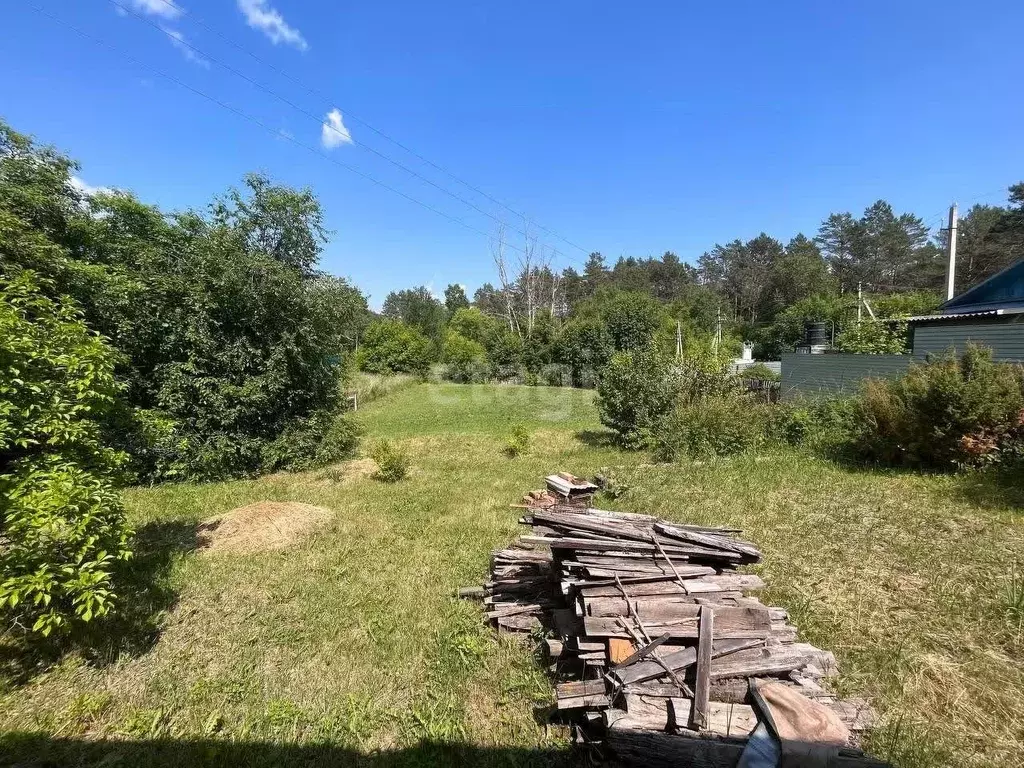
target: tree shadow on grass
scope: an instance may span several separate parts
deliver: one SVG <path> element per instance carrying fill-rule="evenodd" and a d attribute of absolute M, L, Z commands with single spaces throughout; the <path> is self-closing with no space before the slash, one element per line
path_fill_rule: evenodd
<path fill-rule="evenodd" d="M 56 738 L 34 733 L 14 733 L 0 736 L 0 763 L 36 768 L 55 766 L 171 766 L 243 766 L 254 768 L 284 768 L 314 766 L 354 766 L 358 768 L 414 768 L 419 766 L 544 767 L 585 765 L 590 762 L 586 754 L 576 750 L 535 749 L 506 747 L 481 747 L 457 743 L 423 742 L 413 747 L 366 754 L 334 745 L 292 745 L 207 739 L 194 741 L 170 739 L 130 741 L 101 741 Z"/>
<path fill-rule="evenodd" d="M 97 666 L 112 663 L 123 655 L 136 656 L 146 652 L 159 638 L 164 616 L 177 603 L 178 593 L 171 581 L 172 566 L 185 554 L 200 545 L 199 524 L 183 521 L 160 521 L 145 524 L 137 530 L 133 547 L 134 557 L 125 564 L 118 591 L 119 600 L 116 613 L 90 623 L 69 635 L 44 639 L 30 633 L 19 637 L 8 634 L 0 639 L 0 685 L 23 685 L 70 653 L 76 653 Z"/>
<path fill-rule="evenodd" d="M 595 430 L 584 429 L 576 432 L 574 436 L 576 439 L 588 446 L 596 448 L 619 448 L 621 447 L 616 437 L 615 433 L 610 430 L 599 429 Z"/>
<path fill-rule="evenodd" d="M 951 492 L 955 498 L 985 509 L 1012 509 L 1016 511 L 1024 511 L 1024 466 L 1018 465 L 1010 467 L 1000 467 L 963 473 L 952 485 Z"/>

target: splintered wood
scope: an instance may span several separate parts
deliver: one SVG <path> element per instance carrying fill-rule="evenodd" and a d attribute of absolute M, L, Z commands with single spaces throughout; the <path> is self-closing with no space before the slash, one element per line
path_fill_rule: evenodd
<path fill-rule="evenodd" d="M 872 712 L 864 701 L 837 699 L 823 683 L 837 672 L 834 655 L 799 641 L 785 609 L 767 606 L 749 593 L 765 586 L 758 576 L 736 570 L 761 560 L 761 552 L 734 529 L 669 523 L 647 515 L 591 508 L 597 486 L 567 473 L 547 476 L 547 488 L 524 495 L 522 523 L 533 528 L 511 547 L 493 552 L 490 580 L 482 587 L 460 589 L 460 596 L 482 598 L 487 616 L 501 632 L 541 634 L 555 680 L 556 709 L 578 728 L 577 735 L 588 741 L 602 740 L 633 764 L 654 765 L 656 756 L 684 757 L 700 753 L 708 765 L 734 765 L 749 735 L 765 718 L 751 689 L 766 681 L 784 684 L 796 694 L 831 710 L 854 736 L 847 743 L 833 746 L 846 766 L 880 766 L 856 750 L 857 733 L 871 726 Z M 661 742 L 638 750 L 637 745 L 653 738 Z"/>

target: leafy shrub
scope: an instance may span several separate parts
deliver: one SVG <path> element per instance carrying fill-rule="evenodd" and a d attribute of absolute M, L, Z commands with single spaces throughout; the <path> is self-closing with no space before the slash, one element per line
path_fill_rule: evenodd
<path fill-rule="evenodd" d="M 680 394 L 680 381 L 678 373 L 667 358 L 654 347 L 647 349 L 616 353 L 602 372 L 597 386 L 598 396 L 597 401 L 601 422 L 616 432 L 623 445 L 634 448 L 646 447 L 658 429 L 661 422 L 671 410 Z"/>
<path fill-rule="evenodd" d="M 805 445 L 816 451 L 826 453 L 841 453 L 847 450 L 853 429 L 854 401 L 851 397 L 818 397 L 811 399 L 776 403 L 769 412 L 769 437 L 773 440 L 795 446 Z"/>
<path fill-rule="evenodd" d="M 486 347 L 490 339 L 499 332 L 500 326 L 496 320 L 475 307 L 463 307 L 456 310 L 449 321 L 448 329 L 468 339 Z"/>
<path fill-rule="evenodd" d="M 909 334 L 907 324 L 903 322 L 884 323 L 880 322 L 862 322 L 848 325 L 836 337 L 836 346 L 840 352 L 862 354 L 903 354 L 909 351 Z"/>
<path fill-rule="evenodd" d="M 520 334 L 505 330 L 494 335 L 491 339 L 487 349 L 487 355 L 490 365 L 490 372 L 492 377 L 500 381 L 514 379 L 519 373 L 523 366 L 525 344 Z"/>
<path fill-rule="evenodd" d="M 864 384 L 856 402 L 853 448 L 862 457 L 887 464 L 928 467 L 944 469 L 998 460 L 1003 447 L 1018 442 L 1024 430 L 1024 384 L 1020 367 L 993 362 L 990 350 L 970 345 L 959 360 L 952 354 L 911 366 L 905 375 L 893 380 L 870 380 Z"/>
<path fill-rule="evenodd" d="M 346 412 L 320 412 L 290 426 L 280 436 L 263 447 L 262 471 L 274 471 L 278 470 L 303 471 L 320 467 L 343 460 L 352 456 L 359 442 L 360 425 Z"/>
<path fill-rule="evenodd" d="M 446 365 L 445 372 L 445 378 L 460 383 L 477 383 L 485 381 L 488 373 L 487 354 L 483 345 L 464 336 L 457 332 L 450 330 L 445 334 L 442 356 Z"/>
<path fill-rule="evenodd" d="M 512 458 L 519 456 L 526 451 L 529 445 L 530 436 L 528 431 L 523 424 L 515 424 L 505 442 L 505 451 L 508 456 Z"/>
<path fill-rule="evenodd" d="M 651 345 L 660 326 L 665 312 L 660 302 L 649 294 L 637 292 L 615 292 L 601 302 L 600 313 L 615 349 L 620 351 L 639 350 Z"/>
<path fill-rule="evenodd" d="M 781 376 L 763 363 L 757 362 L 741 370 L 738 375 L 741 379 L 755 379 L 755 380 L 776 382 L 781 380 Z"/>
<path fill-rule="evenodd" d="M 541 383 L 552 387 L 569 386 L 572 382 L 572 372 L 570 367 L 566 365 L 557 363 L 550 363 L 542 367 L 538 373 L 538 377 Z"/>
<path fill-rule="evenodd" d="M 130 558 L 130 534 L 112 480 L 124 458 L 103 443 L 102 421 L 115 404 L 114 355 L 105 342 L 87 329 L 73 301 L 66 296 L 57 302 L 41 295 L 39 282 L 30 272 L 23 272 L 9 280 L 0 278 L 0 528 L 2 535 L 0 550 L 0 616 L 9 624 L 45 634 L 108 614 L 117 603 L 116 582 L 118 564 Z"/>
<path fill-rule="evenodd" d="M 657 461 L 673 461 L 683 457 L 693 458 L 730 455 L 753 449 L 765 442 L 768 434 L 768 405 L 754 403 L 749 397 L 735 395 L 701 399 L 673 410 L 657 433 L 653 448 L 653 455 Z"/>
<path fill-rule="evenodd" d="M 373 477 L 385 482 L 397 482 L 406 476 L 410 463 L 407 453 L 398 444 L 386 439 L 377 442 L 369 454 L 379 468 Z"/>
<path fill-rule="evenodd" d="M 364 371 L 381 374 L 396 373 L 414 373 L 421 376 L 426 374 L 429 369 L 432 358 L 430 340 L 416 329 L 399 320 L 389 319 L 381 319 L 371 323 L 365 330 L 360 341 L 360 346 L 356 356 L 358 367 Z"/>

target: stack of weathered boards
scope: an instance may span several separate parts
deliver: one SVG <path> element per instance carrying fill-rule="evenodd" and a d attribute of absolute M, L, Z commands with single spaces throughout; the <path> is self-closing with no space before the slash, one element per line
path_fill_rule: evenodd
<path fill-rule="evenodd" d="M 666 522 L 650 516 L 588 508 L 596 487 L 566 473 L 547 477 L 548 492 L 533 492 L 524 497 L 526 514 L 520 521 L 534 529 L 511 547 L 493 553 L 491 579 L 481 588 L 462 589 L 463 596 L 482 596 L 487 614 L 503 632 L 545 632 L 545 645 L 556 680 L 556 707 L 578 727 L 578 735 L 591 740 L 597 733 L 620 758 L 642 765 L 734 766 L 759 719 L 750 694 L 751 679 L 781 682 L 835 712 L 852 733 L 867 727 L 871 714 L 864 701 L 840 700 L 820 683 L 837 671 L 834 655 L 797 640 L 797 628 L 788 623 L 786 610 L 766 606 L 747 592 L 765 586 L 757 575 L 736 572 L 738 567 L 760 561 L 760 552 L 751 544 L 736 537 L 739 531 Z M 845 766 L 880 766 L 848 744 L 831 764 Z"/>

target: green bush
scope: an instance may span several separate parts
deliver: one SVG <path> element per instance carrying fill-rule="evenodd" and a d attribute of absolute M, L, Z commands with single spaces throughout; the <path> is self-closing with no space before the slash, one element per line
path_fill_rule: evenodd
<path fill-rule="evenodd" d="M 970 345 L 959 360 L 952 354 L 912 365 L 906 374 L 894 380 L 868 380 L 855 401 L 853 449 L 861 457 L 886 464 L 946 469 L 997 461 L 1004 449 L 1019 442 L 1024 430 L 1024 385 L 1020 366 L 993 362 L 990 350 Z"/>
<path fill-rule="evenodd" d="M 371 450 L 370 455 L 379 468 L 373 477 L 385 482 L 397 482 L 405 477 L 411 464 L 406 452 L 398 444 L 386 439 L 377 442 Z"/>
<path fill-rule="evenodd" d="M 130 558 L 130 534 L 112 480 L 124 458 L 103 443 L 103 422 L 115 404 L 114 355 L 104 341 L 87 329 L 73 301 L 66 296 L 56 301 L 41 295 L 39 281 L 28 271 L 8 279 L 0 278 L 0 550 L 0 615 L 8 627 L 20 627 L 46 635 L 110 613 L 117 601 L 118 565 Z"/>
<path fill-rule="evenodd" d="M 453 330 L 449 330 L 445 336 L 442 353 L 442 358 L 445 364 L 445 370 L 444 377 L 452 381 L 463 383 L 479 383 L 487 380 L 488 372 L 487 354 L 482 344 L 472 340 Z"/>
<path fill-rule="evenodd" d="M 776 403 L 770 409 L 769 436 L 775 441 L 795 446 L 804 445 L 815 451 L 828 454 L 843 453 L 848 449 L 854 427 L 854 398 L 837 396 Z"/>
<path fill-rule="evenodd" d="M 597 401 L 601 422 L 618 434 L 620 442 L 626 447 L 637 448 L 646 447 L 657 432 L 663 419 L 672 409 L 680 394 L 680 377 L 669 359 L 654 347 L 646 349 L 616 353 L 601 373 L 597 388 L 598 396 Z"/>
<path fill-rule="evenodd" d="M 706 398 L 675 408 L 657 432 L 653 446 L 653 455 L 657 461 L 673 461 L 683 457 L 696 458 L 732 455 L 757 448 L 768 439 L 769 405 L 753 402 L 749 397 L 734 395 Z"/>
<path fill-rule="evenodd" d="M 530 437 L 529 432 L 523 424 L 515 424 L 505 442 L 505 452 L 509 457 L 514 458 L 520 455 L 526 451 L 529 445 Z"/>
<path fill-rule="evenodd" d="M 738 376 L 739 378 L 748 380 L 752 379 L 762 381 L 776 382 L 781 381 L 781 376 L 763 363 L 757 362 L 739 371 Z"/>
<path fill-rule="evenodd" d="M 859 354 L 903 354 L 909 351 L 909 332 L 906 322 L 899 321 L 890 323 L 870 321 L 850 324 L 837 335 L 835 340 L 836 346 L 840 352 Z"/>
<path fill-rule="evenodd" d="M 262 470 L 267 472 L 279 470 L 302 471 L 321 467 L 352 457 L 358 444 L 361 430 L 357 422 L 346 412 L 319 412 L 290 426 L 277 438 L 263 446 Z"/>
<path fill-rule="evenodd" d="M 607 364 L 614 351 L 612 339 L 603 322 L 595 318 L 573 319 L 564 325 L 555 343 L 555 350 L 557 357 L 570 371 L 570 381 L 573 386 L 591 386 L 596 383 L 597 372 Z"/>
<path fill-rule="evenodd" d="M 493 335 L 487 349 L 487 357 L 490 364 L 490 375 L 495 379 L 502 381 L 514 379 L 519 375 L 523 367 L 525 347 L 525 343 L 519 334 L 506 330 Z"/>
<path fill-rule="evenodd" d="M 570 367 L 566 365 L 558 363 L 551 363 L 544 365 L 538 373 L 538 377 L 541 383 L 545 385 L 555 387 L 572 385 L 572 372 Z"/>
<path fill-rule="evenodd" d="M 426 375 L 432 361 L 432 346 L 430 340 L 416 329 L 399 320 L 389 319 L 381 319 L 371 323 L 363 332 L 356 358 L 358 366 L 361 370 L 378 374 L 401 373 L 413 373 L 421 376 Z"/>

